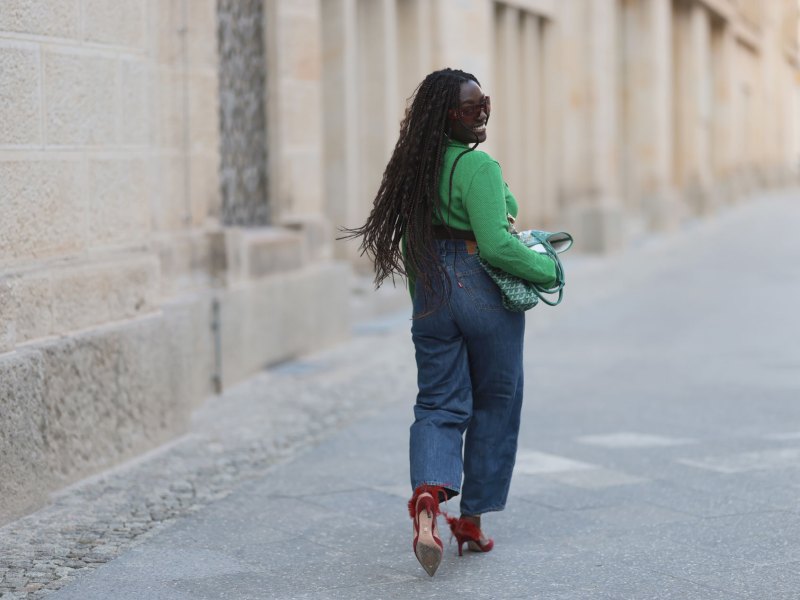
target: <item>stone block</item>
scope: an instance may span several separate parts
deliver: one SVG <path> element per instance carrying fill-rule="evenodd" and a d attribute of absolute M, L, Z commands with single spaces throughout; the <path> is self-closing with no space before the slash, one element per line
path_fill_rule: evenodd
<path fill-rule="evenodd" d="M 190 295 L 188 300 L 165 303 L 161 308 L 170 330 L 170 343 L 179 364 L 178 373 L 183 373 L 182 379 L 174 381 L 172 385 L 186 400 L 192 407 L 199 406 L 208 395 L 213 393 L 213 378 L 215 366 L 214 353 L 215 345 L 212 327 L 212 315 L 211 298 L 206 294 Z"/>
<path fill-rule="evenodd" d="M 642 208 L 647 224 L 647 230 L 652 231 L 664 232 L 675 230 L 683 219 L 686 217 L 684 204 L 674 190 L 665 188 L 650 194 L 646 195 L 642 198 Z"/>
<path fill-rule="evenodd" d="M 184 120 L 183 107 L 183 95 L 181 77 L 180 73 L 175 69 L 167 67 L 159 67 L 154 74 L 155 84 L 152 90 L 153 108 L 152 118 L 155 125 L 155 139 L 156 145 L 162 148 L 178 149 L 183 147 L 183 124 Z"/>
<path fill-rule="evenodd" d="M 46 106 L 45 129 L 46 142 L 52 144 L 82 145 L 111 144 L 118 141 L 116 124 L 120 105 L 118 89 L 119 62 L 114 59 L 91 55 L 46 52 L 44 58 L 45 102 Z"/>
<path fill-rule="evenodd" d="M 154 139 L 151 99 L 153 98 L 154 72 L 145 60 L 122 60 L 121 65 L 121 80 L 122 84 L 121 107 L 122 116 L 120 138 L 121 143 L 128 145 L 150 145 Z"/>
<path fill-rule="evenodd" d="M 52 307 L 53 301 L 52 282 L 45 272 L 38 271 L 19 275 L 11 275 L 4 280 L 8 294 L 3 315 L 12 323 L 15 336 L 15 345 L 31 340 L 51 335 L 54 329 Z"/>
<path fill-rule="evenodd" d="M 305 263 L 305 250 L 302 236 L 297 233 L 283 228 L 264 227 L 262 228 L 226 228 L 226 252 L 230 282 L 246 281 L 300 268 Z"/>
<path fill-rule="evenodd" d="M 43 370 L 47 383 L 44 400 L 47 413 L 52 416 L 47 428 L 48 444 L 51 454 L 51 466 L 65 482 L 110 466 L 123 459 L 163 442 L 186 425 L 188 417 L 188 399 L 181 394 L 182 350 L 176 355 L 170 339 L 170 327 L 163 317 L 154 317 L 117 327 L 98 329 L 79 336 L 72 336 L 42 347 Z"/>
<path fill-rule="evenodd" d="M 221 212 L 221 196 L 219 174 L 219 153 L 202 152 L 204 153 L 193 153 L 190 159 L 190 183 L 192 206 L 192 225 L 202 227 L 208 222 L 209 218 L 218 219 Z"/>
<path fill-rule="evenodd" d="M 80 0 L 4 0 L 0 12 L 0 30 L 20 33 L 71 38 L 77 38 L 79 33 L 80 15 Z"/>
<path fill-rule="evenodd" d="M 146 27 L 146 5 L 145 0 L 126 0 L 122 2 L 115 0 L 84 0 L 84 9 L 85 39 L 89 41 L 117 45 L 129 46 L 144 50 Z"/>
<path fill-rule="evenodd" d="M 299 233 L 303 236 L 306 255 L 310 260 L 327 260 L 333 258 L 333 246 L 335 234 L 330 222 L 323 216 L 319 214 L 311 215 L 292 215 L 281 219 L 281 225 Z"/>
<path fill-rule="evenodd" d="M 16 322 L 12 311 L 15 306 L 12 295 L 13 291 L 10 281 L 6 279 L 0 279 L 0 354 L 13 350 L 16 343 Z"/>
<path fill-rule="evenodd" d="M 73 160 L 49 160 L 45 161 L 0 161 L 0 204 L 2 211 L 0 222 L 0 266 L 16 260 L 35 257 L 39 259 L 77 251 L 85 246 L 86 234 L 85 227 L 88 205 L 83 187 L 81 162 Z"/>
<path fill-rule="evenodd" d="M 221 294 L 221 335 L 223 364 L 222 373 L 223 389 L 235 384 L 266 366 L 321 348 L 346 338 L 349 334 L 349 288 L 350 266 L 344 263 L 319 263 L 305 268 L 278 274 L 248 283 L 243 283 Z"/>
<path fill-rule="evenodd" d="M 310 148 L 286 153 L 281 160 L 283 169 L 280 175 L 280 188 L 282 196 L 279 200 L 279 206 L 277 212 L 281 218 L 294 214 L 324 213 L 324 179 L 321 148 Z"/>
<path fill-rule="evenodd" d="M 185 228 L 191 221 L 191 198 L 188 194 L 186 176 L 186 160 L 175 153 L 160 153 L 152 156 L 150 168 L 152 180 L 152 186 L 153 210 L 152 221 L 154 229 L 161 231 L 173 231 Z"/>
<path fill-rule="evenodd" d="M 0 144 L 33 144 L 40 143 L 42 138 L 40 121 L 41 101 L 39 86 L 40 75 L 38 53 L 34 47 L 0 46 Z"/>
<path fill-rule="evenodd" d="M 148 9 L 149 28 L 153 33 L 153 55 L 158 65 L 177 65 L 181 57 L 182 47 L 182 37 L 180 33 L 182 22 L 181 5 L 176 2 L 165 2 L 161 0 L 149 0 Z"/>
<path fill-rule="evenodd" d="M 564 229 L 572 234 L 575 241 L 575 249 L 581 252 L 607 253 L 622 249 L 626 242 L 624 232 L 624 216 L 620 207 L 607 202 L 602 202 L 600 198 L 596 198 L 589 202 L 576 200 L 573 205 L 567 206 L 561 220 L 565 225 Z"/>
<path fill-rule="evenodd" d="M 279 26 L 281 30 L 281 51 L 279 76 L 287 78 L 305 81 L 318 82 L 321 78 L 321 71 L 320 22 L 317 14 L 286 13 L 279 16 Z"/>
<path fill-rule="evenodd" d="M 224 252 L 215 252 L 214 236 L 205 232 L 187 231 L 180 234 L 172 233 L 156 236 L 153 242 L 159 256 L 161 276 L 161 293 L 166 297 L 176 296 L 191 291 L 197 291 L 208 287 L 218 272 L 219 267 L 214 261 L 224 256 Z"/>
<path fill-rule="evenodd" d="M 187 15 L 187 28 L 188 32 L 187 43 L 187 52 L 189 63 L 195 67 L 216 69 L 217 63 L 217 0 L 193 0 L 190 10 Z"/>
<path fill-rule="evenodd" d="M 0 483 L 0 524 L 35 509 L 49 492 L 157 446 L 185 431 L 191 410 L 208 390 L 209 332 L 207 301 L 196 299 L 191 303 L 171 306 L 158 315 L 95 328 L 81 333 L 28 346 L 25 351 L 0 355 Z"/>
<path fill-rule="evenodd" d="M 189 83 L 189 115 L 191 147 L 193 152 L 218 152 L 220 144 L 219 125 L 219 92 L 218 81 L 215 73 L 195 73 L 190 76 Z"/>
<path fill-rule="evenodd" d="M 717 195 L 717 191 L 710 182 L 695 180 L 687 184 L 684 194 L 688 205 L 693 214 L 697 216 L 706 216 L 715 213 L 719 208 L 721 199 Z"/>
<path fill-rule="evenodd" d="M 112 321 L 136 317 L 155 310 L 159 299 L 159 286 L 158 263 L 155 257 L 145 255 L 116 258 L 112 261 L 52 266 L 6 277 L 3 281 L 7 294 L 6 306 L 9 312 L 4 314 L 13 322 L 16 344 L 99 325 Z"/>
<path fill-rule="evenodd" d="M 28 511 L 39 507 L 47 496 L 43 491 L 49 488 L 49 475 L 46 469 L 31 467 L 46 464 L 46 427 L 48 420 L 43 403 L 45 384 L 41 356 L 35 352 L 14 352 L 0 355 L 0 457 L 0 524 L 2 524 Z"/>
<path fill-rule="evenodd" d="M 144 159 L 105 159 L 101 160 L 90 160 L 88 164 L 89 218 L 89 232 L 92 245 L 101 245 L 141 241 L 150 232 L 151 220 L 148 189 L 148 177 L 147 166 Z"/>
<path fill-rule="evenodd" d="M 281 142 L 290 147 L 303 146 L 314 146 L 320 143 L 322 135 L 322 108 L 320 94 L 320 87 L 317 82 L 289 81 L 281 84 L 280 109 L 281 120 L 279 126 L 281 130 Z"/>
<path fill-rule="evenodd" d="M 319 14 L 319 4 L 314 0 L 289 0 L 291 1 L 281 0 L 278 9 L 281 14 L 289 14 L 293 13 L 298 14 L 302 14 L 311 17 Z"/>

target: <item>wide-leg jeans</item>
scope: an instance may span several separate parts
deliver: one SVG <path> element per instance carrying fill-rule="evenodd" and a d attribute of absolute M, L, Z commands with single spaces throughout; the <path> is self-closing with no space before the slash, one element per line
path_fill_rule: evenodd
<path fill-rule="evenodd" d="M 499 289 L 480 266 L 473 244 L 458 240 L 438 240 L 441 278 L 446 278 L 445 292 L 435 299 L 425 298 L 418 283 L 415 291 L 412 333 L 418 371 L 418 393 L 414 410 L 415 420 L 410 429 L 410 473 L 412 488 L 425 484 L 446 487 L 450 496 L 461 493 L 461 514 L 474 515 L 503 509 L 506 503 L 516 455 L 523 391 L 523 343 L 525 322 L 524 313 L 510 312 L 503 307 Z"/>

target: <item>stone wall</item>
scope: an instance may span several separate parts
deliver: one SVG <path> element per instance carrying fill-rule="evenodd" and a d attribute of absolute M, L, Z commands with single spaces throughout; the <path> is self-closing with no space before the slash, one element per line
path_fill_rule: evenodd
<path fill-rule="evenodd" d="M 265 54 L 249 56 L 245 70 L 235 68 L 231 51 L 219 62 L 219 28 L 234 11 L 274 41 L 279 26 L 267 13 L 294 16 L 299 3 L 273 0 L 259 13 L 260 2 L 236 6 L 209 0 L 6 0 L 0 8 L 0 457 L 0 524 L 45 503 L 49 492 L 163 443 L 184 431 L 193 407 L 215 391 L 235 384 L 269 364 L 334 342 L 348 335 L 348 267 L 326 259 L 331 244 L 314 182 L 321 183 L 321 135 L 311 139 L 291 197 L 267 186 L 281 178 L 267 177 L 266 138 L 263 76 L 269 71 Z M 292 64 L 287 47 L 273 47 L 269 60 L 282 64 L 285 77 L 308 77 L 309 64 Z M 228 89 L 229 83 L 256 76 L 260 60 L 262 80 L 247 88 Z M 267 227 L 266 199 L 281 207 L 281 220 Z M 284 160 L 295 149 L 285 143 L 272 146 L 277 159 Z M 234 194 L 221 193 L 220 168 L 227 193 L 230 172 L 239 186 Z M 239 95 L 233 103 L 220 104 L 220 86 Z M 313 23 L 317 13 L 305 6 L 305 21 Z M 313 83 L 318 67 L 305 87 L 319 99 Z M 238 118 L 231 122 L 224 119 L 231 104 Z"/>
<path fill-rule="evenodd" d="M 363 222 L 396 138 L 402 106 L 392 106 L 390 97 L 406 98 L 427 73 L 446 66 L 462 68 L 478 76 L 493 105 L 487 142 L 480 147 L 500 160 L 504 176 L 520 203 L 520 225 L 571 230 L 579 250 L 604 252 L 620 248 L 633 238 L 675 228 L 684 220 L 711 214 L 758 187 L 778 185 L 797 177 L 797 135 L 789 124 L 797 122 L 797 3 L 790 0 L 461 0 L 331 0 L 323 3 L 325 112 L 327 212 L 333 222 L 350 226 Z M 339 254 L 357 262 L 356 244 L 336 248 Z"/>

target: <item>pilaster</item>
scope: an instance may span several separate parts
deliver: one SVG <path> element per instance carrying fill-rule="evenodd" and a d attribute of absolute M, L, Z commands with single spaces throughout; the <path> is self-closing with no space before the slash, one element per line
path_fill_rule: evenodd
<path fill-rule="evenodd" d="M 586 29 L 581 32 L 572 31 L 573 36 L 569 42 L 568 52 L 579 50 L 579 56 L 572 58 L 586 64 L 585 70 L 571 72 L 565 69 L 564 77 L 571 79 L 571 88 L 578 96 L 572 98 L 567 116 L 578 136 L 571 143 L 586 146 L 586 151 L 581 153 L 580 161 L 571 161 L 572 167 L 583 171 L 582 185 L 573 189 L 565 199 L 563 210 L 564 222 L 576 239 L 576 247 L 585 251 L 606 252 L 621 248 L 624 241 L 624 215 L 618 192 L 617 101 L 617 6 L 615 0 L 584 0 L 580 5 L 578 20 Z M 574 77 L 582 77 L 582 81 L 574 81 Z"/>
<path fill-rule="evenodd" d="M 325 191 L 325 214 L 334 227 L 351 227 L 358 224 L 363 212 L 359 202 L 359 120 L 358 97 L 358 58 L 356 17 L 357 11 L 356 0 L 330 0 L 321 3 L 322 17 L 322 48 L 325 67 L 322 74 L 325 100 L 322 104 L 324 129 Z M 346 258 L 355 253 L 355 248 L 343 243 L 334 243 L 334 257 Z"/>

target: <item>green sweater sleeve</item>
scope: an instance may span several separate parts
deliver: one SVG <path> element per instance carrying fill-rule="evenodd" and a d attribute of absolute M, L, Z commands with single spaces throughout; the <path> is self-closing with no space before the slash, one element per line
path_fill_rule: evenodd
<path fill-rule="evenodd" d="M 535 283 L 554 286 L 556 278 L 556 269 L 554 261 L 548 257 L 531 250 L 509 233 L 508 228 L 506 197 L 506 190 L 499 164 L 493 161 L 480 166 L 473 176 L 464 198 L 464 203 L 482 258 L 490 264 L 511 274 Z"/>

